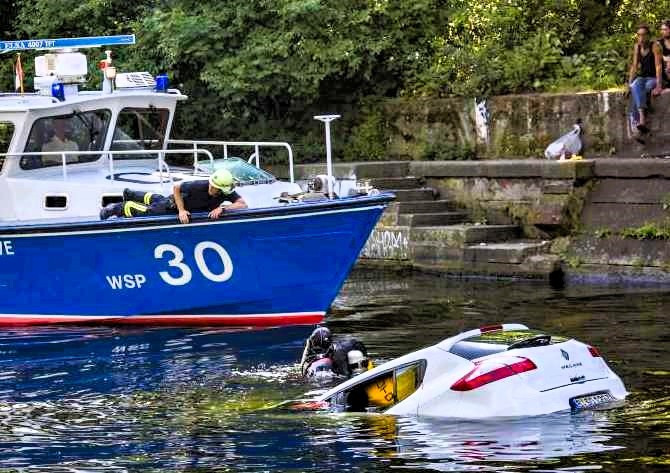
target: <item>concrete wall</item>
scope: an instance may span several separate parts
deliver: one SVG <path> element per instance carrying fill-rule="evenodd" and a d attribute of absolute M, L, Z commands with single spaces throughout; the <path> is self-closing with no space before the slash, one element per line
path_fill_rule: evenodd
<path fill-rule="evenodd" d="M 628 100 L 621 91 L 572 94 L 537 94 L 498 96 L 476 104 L 474 99 L 452 98 L 393 99 L 385 102 L 384 109 L 388 139 L 388 155 L 390 159 L 425 160 L 425 152 L 432 147 L 441 150 L 450 145 L 476 148 L 480 158 L 542 157 L 545 147 L 555 139 L 570 130 L 576 119 L 581 118 L 584 123 L 584 135 L 585 153 L 587 157 L 625 156 L 632 157 L 648 154 L 670 153 L 670 94 L 652 100 L 651 133 L 647 138 L 646 145 L 642 145 L 633 140 L 627 121 Z"/>

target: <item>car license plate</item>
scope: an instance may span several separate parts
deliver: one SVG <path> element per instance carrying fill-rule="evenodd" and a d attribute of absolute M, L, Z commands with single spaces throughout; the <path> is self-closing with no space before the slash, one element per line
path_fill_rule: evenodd
<path fill-rule="evenodd" d="M 601 405 L 610 403 L 616 401 L 613 395 L 608 391 L 604 391 L 602 392 L 598 392 L 576 397 L 570 399 L 570 406 L 574 409 L 588 409 L 596 407 Z"/>

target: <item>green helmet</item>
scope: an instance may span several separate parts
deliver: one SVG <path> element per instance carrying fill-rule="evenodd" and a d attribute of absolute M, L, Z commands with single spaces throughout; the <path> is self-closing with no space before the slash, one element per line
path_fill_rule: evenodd
<path fill-rule="evenodd" d="M 229 194 L 233 191 L 234 185 L 234 179 L 232 175 L 228 170 L 224 169 L 219 169 L 212 174 L 209 178 L 210 185 L 216 188 L 221 190 L 224 194 Z"/>

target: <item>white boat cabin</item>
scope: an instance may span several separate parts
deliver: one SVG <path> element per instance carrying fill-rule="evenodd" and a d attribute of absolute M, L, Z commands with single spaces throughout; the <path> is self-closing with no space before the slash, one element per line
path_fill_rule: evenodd
<path fill-rule="evenodd" d="M 114 80 L 103 79 L 105 85 L 101 91 L 78 91 L 78 87 L 67 84 L 56 93 L 45 94 L 42 76 L 38 92 L 29 94 L 0 94 L 0 222 L 4 225 L 44 219 L 74 220 L 97 219 L 102 206 L 121 200 L 124 187 L 170 195 L 174 183 L 184 180 L 205 179 L 213 170 L 223 167 L 231 171 L 237 182 L 237 190 L 251 208 L 275 206 L 281 192 L 297 193 L 302 190 L 293 180 L 293 157 L 291 148 L 287 143 L 263 142 L 185 141 L 169 140 L 177 102 L 188 99 L 176 89 L 157 90 L 154 80 L 147 73 L 115 74 Z M 270 147 L 288 153 L 291 182 L 282 182 L 259 168 L 261 150 Z M 244 159 L 229 157 L 229 151 L 250 153 Z M 49 89 L 58 74 L 47 85 Z"/>

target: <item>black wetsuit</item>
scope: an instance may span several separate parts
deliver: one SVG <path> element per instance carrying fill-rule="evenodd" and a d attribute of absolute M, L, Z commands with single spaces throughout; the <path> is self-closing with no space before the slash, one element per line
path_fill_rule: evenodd
<path fill-rule="evenodd" d="M 360 340 L 352 337 L 339 341 L 333 342 L 329 351 L 329 355 L 333 362 L 333 372 L 340 375 L 350 377 L 352 374 L 348 364 L 348 353 L 353 350 L 357 350 L 361 352 L 366 359 L 368 355 L 366 347 Z"/>

